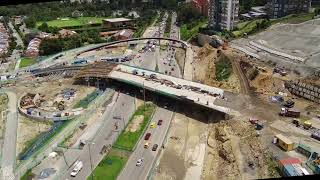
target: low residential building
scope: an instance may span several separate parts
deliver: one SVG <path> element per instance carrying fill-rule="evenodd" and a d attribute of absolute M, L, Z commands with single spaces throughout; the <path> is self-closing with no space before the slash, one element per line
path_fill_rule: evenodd
<path fill-rule="evenodd" d="M 125 29 L 120 31 L 114 35 L 112 36 L 115 37 L 116 40 L 124 40 L 132 38 L 134 33 L 132 30 L 128 29 Z"/>
<path fill-rule="evenodd" d="M 106 28 L 116 29 L 118 28 L 133 27 L 134 25 L 134 23 L 132 19 L 124 18 L 114 18 L 110 19 L 104 19 L 103 22 L 103 26 Z"/>
<path fill-rule="evenodd" d="M 37 38 L 35 38 L 33 39 L 29 42 L 26 52 L 25 53 L 26 58 L 27 57 L 37 57 L 39 54 L 39 48 L 41 43 L 41 39 Z"/>
<path fill-rule="evenodd" d="M 9 44 L 9 36 L 7 30 L 2 22 L 1 24 L 0 22 L 0 56 L 6 54 L 8 52 Z"/>
<path fill-rule="evenodd" d="M 268 14 L 269 17 L 273 19 L 279 18 L 292 14 L 306 13 L 310 11 L 309 10 L 311 6 L 311 0 L 269 0 L 266 6 Z"/>
<path fill-rule="evenodd" d="M 69 30 L 65 29 L 61 29 L 63 30 L 58 31 L 58 35 L 63 38 L 64 38 L 75 35 L 76 34 L 78 34 L 74 31 Z"/>
<path fill-rule="evenodd" d="M 99 32 L 99 34 L 100 36 L 105 38 L 108 37 L 112 36 L 118 32 L 119 31 L 108 31 L 106 32 Z"/>

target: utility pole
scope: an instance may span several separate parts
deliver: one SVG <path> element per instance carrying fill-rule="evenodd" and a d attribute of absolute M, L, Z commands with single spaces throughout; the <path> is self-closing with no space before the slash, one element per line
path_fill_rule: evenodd
<path fill-rule="evenodd" d="M 144 81 L 143 83 L 143 89 L 144 103 L 144 109 L 145 111 L 145 107 L 146 103 L 145 105 L 146 101 L 145 94 L 145 90 Z"/>
<path fill-rule="evenodd" d="M 92 162 L 91 155 L 91 144 L 95 145 L 94 144 L 94 143 L 90 141 L 88 141 L 88 145 L 89 155 L 90 162 L 91 172 L 91 180 L 94 180 L 94 175 Z"/>

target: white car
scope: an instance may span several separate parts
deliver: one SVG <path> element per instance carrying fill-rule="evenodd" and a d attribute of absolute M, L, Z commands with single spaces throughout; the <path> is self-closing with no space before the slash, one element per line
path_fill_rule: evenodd
<path fill-rule="evenodd" d="M 141 158 L 137 160 L 136 166 L 140 167 L 141 166 L 143 162 L 143 158 Z"/>
<path fill-rule="evenodd" d="M 69 174 L 73 177 L 75 177 L 78 173 L 83 167 L 83 165 L 82 161 L 77 160 L 74 164 L 74 167 L 71 173 Z"/>

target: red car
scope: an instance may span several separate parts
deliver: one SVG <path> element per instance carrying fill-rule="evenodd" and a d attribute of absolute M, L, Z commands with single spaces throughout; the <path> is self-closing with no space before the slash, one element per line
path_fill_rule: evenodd
<path fill-rule="evenodd" d="M 160 126 L 161 125 L 162 125 L 163 120 L 159 120 L 157 124 Z"/>
<path fill-rule="evenodd" d="M 148 133 L 146 134 L 144 139 L 147 140 L 149 140 L 151 135 L 151 133 Z"/>

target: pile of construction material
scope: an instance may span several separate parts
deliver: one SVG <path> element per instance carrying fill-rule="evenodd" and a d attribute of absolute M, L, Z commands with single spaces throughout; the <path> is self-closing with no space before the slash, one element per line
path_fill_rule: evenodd
<path fill-rule="evenodd" d="M 320 103 L 320 87 L 319 87 L 315 85 L 308 84 L 298 81 L 286 81 L 285 83 L 285 87 L 293 94 L 307 99 L 317 103 Z"/>

